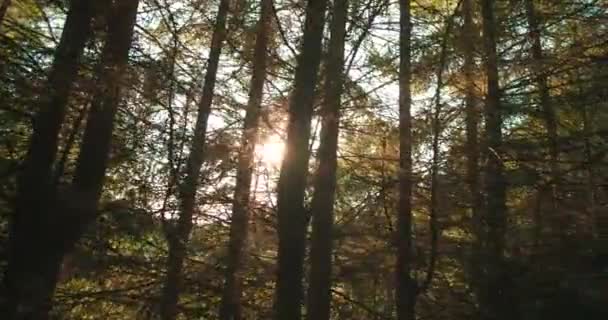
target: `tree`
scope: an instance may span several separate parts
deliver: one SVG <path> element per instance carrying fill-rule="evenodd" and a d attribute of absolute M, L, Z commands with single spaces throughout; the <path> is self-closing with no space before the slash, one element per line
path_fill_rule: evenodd
<path fill-rule="evenodd" d="M 161 319 L 166 320 L 171 320 L 176 318 L 180 287 L 182 280 L 182 272 L 184 261 L 187 255 L 187 243 L 191 233 L 196 205 L 196 196 L 200 171 L 205 157 L 204 150 L 208 119 L 211 112 L 219 60 L 224 40 L 226 36 L 226 19 L 229 7 L 229 0 L 220 0 L 219 7 L 213 30 L 211 44 L 201 99 L 198 106 L 198 113 L 189 155 L 187 160 L 184 178 L 179 187 L 180 214 L 176 222 L 167 233 L 169 252 L 167 259 L 167 274 L 164 284 L 160 307 Z"/>
<path fill-rule="evenodd" d="M 477 104 L 477 100 L 475 78 L 475 47 L 474 43 L 475 35 L 474 15 L 473 2 L 470 0 L 463 0 L 462 10 L 464 18 L 464 22 L 462 38 L 463 42 L 464 64 L 463 69 L 465 80 L 465 98 L 466 136 L 466 155 L 467 159 L 466 172 L 466 178 L 469 189 L 470 199 L 472 228 L 475 239 L 472 245 L 472 259 L 471 264 L 473 272 L 471 276 L 472 280 L 480 275 L 479 260 L 481 252 L 482 236 L 481 221 L 482 207 L 480 189 L 480 183 L 479 160 L 480 153 L 479 142 L 479 112 Z"/>
<path fill-rule="evenodd" d="M 483 0 L 481 4 L 482 10 L 482 17 L 484 52 L 483 60 L 486 76 L 487 91 L 485 101 L 485 138 L 486 144 L 484 152 L 485 168 L 485 213 L 483 219 L 486 234 L 484 238 L 485 242 L 484 263 L 485 275 L 483 292 L 481 296 L 482 319 L 508 319 L 509 315 L 505 295 L 506 288 L 505 275 L 503 270 L 505 243 L 506 219 L 506 183 L 504 175 L 504 155 L 502 131 L 502 121 L 501 96 L 499 84 L 496 29 L 497 23 L 495 17 L 493 0 Z"/>
<path fill-rule="evenodd" d="M 207 64 L 200 57 L 209 55 L 220 1 L 180 0 L 141 1 L 127 66 L 121 71 L 101 67 L 119 61 L 108 57 L 108 31 L 121 28 L 109 4 L 126 5 L 124 1 L 87 1 L 97 6 L 57 132 L 47 136 L 59 146 L 53 149 L 45 186 L 34 186 L 48 195 L 28 195 L 40 210 L 16 230 L 24 231 L 19 251 L 9 251 L 9 221 L 14 219 L 28 161 L 28 150 L 37 112 L 45 110 L 54 82 L 48 83 L 69 9 L 70 1 L 12 1 L 0 34 L 0 266 L 3 276 L 11 255 L 18 253 L 24 268 L 11 267 L 6 283 L 23 284 L 14 271 L 50 275 L 59 270 L 52 301 L 44 304 L 51 319 L 160 319 L 159 309 L 167 281 L 168 249 L 182 248 L 184 253 L 177 283 L 176 318 L 195 319 L 235 318 L 272 319 L 280 308 L 285 318 L 334 319 L 396 319 L 396 241 L 405 239 L 408 250 L 398 251 L 409 272 L 401 274 L 400 317 L 427 319 L 608 319 L 604 305 L 607 221 L 603 204 L 608 203 L 608 88 L 606 11 L 601 0 L 532 2 L 540 37 L 534 38 L 526 1 L 492 1 L 492 21 L 484 23 L 481 1 L 410 1 L 409 72 L 409 135 L 401 139 L 397 100 L 400 65 L 400 7 L 387 0 L 348 1 L 344 36 L 332 36 L 344 0 L 334 0 L 322 34 L 328 42 L 304 41 L 306 2 L 276 1 L 270 10 L 266 50 L 260 49 L 261 1 L 231 1 L 205 136 L 201 168 L 196 179 L 194 206 L 187 234 L 178 235 L 187 162 L 193 150 L 194 130 Z M 552 178 L 551 144 L 537 75 L 545 76 L 556 124 L 559 180 Z M 293 108 L 290 143 L 296 142 L 281 187 L 281 210 L 277 210 L 277 190 L 291 102 Z M 485 27 L 494 30 L 495 69 L 488 67 Z M 320 42 L 318 70 L 311 70 L 311 57 L 297 52 Z M 399 183 L 405 167 L 410 170 L 408 196 Z M 409 197 L 409 215 L 399 208 L 400 193 Z M 344 61 L 332 62 L 341 38 Z M 533 42 L 540 40 L 542 59 L 534 59 Z M 557 187 L 555 214 L 550 200 L 552 183 Z M 260 76 L 259 56 L 265 59 L 267 76 Z M 51 294 L 35 287 L 40 301 Z M 312 159 L 295 161 L 307 149 Z M 502 182 L 495 179 L 499 158 Z M 305 78 L 319 72 L 314 85 Z M 176 238 L 186 239 L 183 244 L 169 246 Z M 283 276 L 276 286 L 279 264 Z"/>
<path fill-rule="evenodd" d="M 311 207 L 312 215 L 312 230 L 310 256 L 310 270 L 306 318 L 310 320 L 330 320 L 330 314 L 332 279 L 332 266 L 334 207 L 336 183 L 337 155 L 341 101 L 341 97 L 343 89 L 344 47 L 348 6 L 348 0 L 336 0 L 333 5 L 332 13 L 332 20 L 330 26 L 331 33 L 327 56 L 324 89 L 324 99 L 321 111 L 322 124 L 318 154 L 318 166 L 314 183 L 314 190 Z"/>
<path fill-rule="evenodd" d="M 539 105 L 544 123 L 546 133 L 549 152 L 549 165 L 550 169 L 549 180 L 549 184 L 546 188 L 549 194 L 550 205 L 551 219 L 553 228 L 563 230 L 565 220 L 559 215 L 557 203 L 559 178 L 559 153 L 557 140 L 558 138 L 556 116 L 555 111 L 551 103 L 551 99 L 548 84 L 548 76 L 544 66 L 545 60 L 543 52 L 541 35 L 542 29 L 542 20 L 537 11 L 533 0 L 525 0 L 525 7 L 526 15 L 530 37 L 532 43 L 531 50 L 533 75 L 539 95 Z M 538 227 L 542 230 L 542 225 Z"/>
<path fill-rule="evenodd" d="M 3 0 L 1 4 L 0 2 L 0 28 L 2 24 L 6 15 L 6 13 L 11 4 L 11 0 Z"/>
<path fill-rule="evenodd" d="M 31 309 L 46 309 L 50 306 L 43 306 L 39 304 L 48 304 L 49 297 L 39 296 L 29 290 L 40 290 L 39 286 L 47 287 L 41 295 L 52 293 L 53 279 L 57 270 L 44 270 L 45 265 L 56 263 L 47 261 L 49 257 L 42 253 L 45 249 L 39 235 L 48 233 L 48 223 L 56 218 L 48 208 L 52 204 L 55 193 L 51 180 L 52 168 L 58 146 L 58 134 L 64 117 L 69 95 L 79 68 L 79 62 L 90 34 L 93 12 L 91 3 L 87 1 L 72 0 L 70 6 L 60 41 L 56 49 L 53 64 L 46 82 L 47 92 L 38 102 L 39 108 L 36 115 L 27 153 L 18 181 L 16 208 L 11 220 L 8 265 L 4 279 L 4 287 L 0 304 L 0 309 L 11 318 L 19 308 Z M 46 314 L 45 310 L 39 311 Z"/>
<path fill-rule="evenodd" d="M 413 256 L 412 239 L 412 155 L 412 127 L 411 106 L 412 102 L 411 93 L 411 9 L 410 1 L 400 1 L 399 64 L 399 166 L 399 196 L 398 201 L 396 246 L 397 252 L 397 257 L 395 273 L 396 277 L 396 299 L 397 319 L 402 320 L 415 320 L 415 303 L 418 289 L 415 280 L 412 275 L 412 260 Z"/>
<path fill-rule="evenodd" d="M 289 117 L 287 128 L 286 152 L 282 164 L 277 189 L 277 210 L 279 243 L 278 248 L 278 264 L 277 279 L 274 300 L 274 319 L 278 320 L 299 319 L 301 315 L 301 305 L 303 293 L 302 282 L 307 220 L 304 208 L 304 196 L 308 171 L 309 151 L 309 142 L 318 69 L 321 57 L 322 37 L 325 22 L 326 0 L 308 0 L 307 5 L 303 39 L 300 53 L 298 55 L 293 88 L 289 104 Z"/>
<path fill-rule="evenodd" d="M 258 137 L 258 129 L 264 85 L 267 72 L 268 56 L 267 50 L 271 29 L 272 7 L 272 0 L 260 0 L 260 15 L 257 25 L 256 40 L 253 58 L 252 76 L 250 82 L 249 98 L 244 123 L 239 154 L 230 228 L 230 237 L 228 247 L 228 254 L 225 273 L 225 280 L 219 314 L 220 320 L 243 319 L 240 305 L 242 281 L 241 271 L 244 260 L 251 208 L 250 203 L 250 193 L 254 163 L 254 152 Z"/>
<path fill-rule="evenodd" d="M 28 229 L 13 229 L 14 237 L 18 239 L 13 246 L 13 261 L 8 270 L 6 279 L 14 282 L 9 284 L 9 305 L 7 313 L 9 319 L 47 319 L 63 258 L 72 248 L 98 214 L 97 206 L 101 193 L 109 156 L 114 116 L 121 98 L 122 79 L 127 63 L 139 0 L 128 0 L 113 6 L 98 72 L 98 88 L 95 94 L 85 130 L 73 183 L 65 194 L 58 194 L 56 200 L 50 198 L 56 195 L 51 191 L 43 201 L 47 208 L 38 208 L 36 214 L 47 213 L 37 222 L 43 225 L 30 224 Z M 88 12 L 86 5 L 78 9 Z M 19 217 L 17 222 L 23 223 L 24 217 Z M 51 178 L 46 174 L 43 182 Z M 29 211 L 22 211 L 25 217 Z M 76 33 L 80 31 L 67 29 Z"/>

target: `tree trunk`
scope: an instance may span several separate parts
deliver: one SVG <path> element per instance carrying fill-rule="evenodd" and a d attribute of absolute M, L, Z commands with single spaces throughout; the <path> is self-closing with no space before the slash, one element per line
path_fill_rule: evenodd
<path fill-rule="evenodd" d="M 322 48 L 322 37 L 325 21 L 325 15 L 327 0 L 309 0 L 307 5 L 305 26 L 301 51 L 297 58 L 294 86 L 289 105 L 289 119 L 287 131 L 286 153 L 282 164 L 277 191 L 278 237 L 279 235 L 277 278 L 274 301 L 274 319 L 279 320 L 288 320 L 301 319 L 301 306 L 303 294 L 302 281 L 307 219 L 304 210 L 304 195 L 308 170 L 309 152 L 308 145 L 310 134 L 316 83 Z"/>
<path fill-rule="evenodd" d="M 272 0 L 261 0 L 260 17 L 257 24 L 256 41 L 254 52 L 252 77 L 250 83 L 249 99 L 246 112 L 238 162 L 235 190 L 234 194 L 227 262 L 225 273 L 225 280 L 219 314 L 220 320 L 238 320 L 243 318 L 240 305 L 242 280 L 240 273 L 244 258 L 245 243 L 247 238 L 250 213 L 250 193 L 254 163 L 254 154 L 258 133 L 258 124 L 265 80 L 267 72 L 267 64 L 268 56 L 267 51 L 272 19 Z"/>
<path fill-rule="evenodd" d="M 324 90 L 325 98 L 321 110 L 322 124 L 318 154 L 319 166 L 317 170 L 312 201 L 312 236 L 310 254 L 310 269 L 306 319 L 311 320 L 330 320 L 333 235 L 334 214 L 333 210 L 335 197 L 340 108 L 343 85 L 344 52 L 345 32 L 348 7 L 347 0 L 334 0 L 331 28 L 331 33 L 326 64 L 326 76 Z"/>
<path fill-rule="evenodd" d="M 160 306 L 161 319 L 166 320 L 173 320 L 177 316 L 178 299 L 182 278 L 183 264 L 187 254 L 187 244 L 193 224 L 193 218 L 196 205 L 196 195 L 199 179 L 199 175 L 204 159 L 205 138 L 208 119 L 210 114 L 222 46 L 226 35 L 226 20 L 229 7 L 229 0 L 221 0 L 218 11 L 211 42 L 211 46 L 202 93 L 202 97 L 198 107 L 198 114 L 189 157 L 187 158 L 185 177 L 180 186 L 179 192 L 180 212 L 178 220 L 175 227 L 168 231 L 167 235 L 169 254 L 167 261 L 167 275 L 164 284 Z"/>
<path fill-rule="evenodd" d="M 581 115 L 583 123 L 584 147 L 584 159 L 586 175 L 585 191 L 586 193 L 586 211 L 591 220 L 591 233 L 594 239 L 601 239 L 599 229 L 604 224 L 598 223 L 596 205 L 596 194 L 595 181 L 596 173 L 594 169 L 592 143 L 591 141 L 594 129 L 588 105 L 581 105 Z"/>
<path fill-rule="evenodd" d="M 68 222 L 61 222 L 67 226 L 64 237 L 70 238 L 66 244 L 71 247 L 75 243 L 85 230 L 88 225 L 97 217 L 97 207 L 101 194 L 110 154 L 115 115 L 121 101 L 124 84 L 123 80 L 128 66 L 128 54 L 131 47 L 136 19 L 139 0 L 123 0 L 113 4 L 108 21 L 108 30 L 98 71 L 97 90 L 94 97 L 85 127 L 72 185 L 61 208 Z"/>
<path fill-rule="evenodd" d="M 7 319 L 47 319 L 51 307 L 52 299 L 63 257 L 71 250 L 86 228 L 96 217 L 96 208 L 101 192 L 109 154 L 114 115 L 118 106 L 122 84 L 122 76 L 125 71 L 137 10 L 138 0 L 121 1 L 113 8 L 99 70 L 98 90 L 95 94 L 84 135 L 73 184 L 62 199 L 52 200 L 54 194 L 47 185 L 47 198 L 45 204 L 51 206 L 51 210 L 46 209 L 47 214 L 25 234 L 16 234 L 21 241 L 15 250 L 27 250 L 32 257 L 14 257 L 17 262 L 13 266 L 21 269 L 9 269 L 7 280 L 16 282 L 19 286 L 13 287 L 12 308 Z M 45 178 L 48 183 L 50 174 L 46 174 Z"/>
<path fill-rule="evenodd" d="M 1 4 L 0 5 L 0 30 L 1 28 L 7 11 L 10 6 L 12 1 L 10 0 L 3 0 Z"/>
<path fill-rule="evenodd" d="M 531 51 L 533 76 L 539 91 L 540 98 L 539 102 L 545 127 L 549 149 L 550 175 L 550 181 L 549 185 L 544 193 L 549 193 L 550 207 L 550 211 L 553 216 L 551 220 L 553 223 L 552 228 L 562 235 L 564 234 L 565 221 L 560 215 L 558 211 L 557 198 L 559 180 L 559 153 L 557 139 L 557 123 L 555 111 L 551 104 L 548 83 L 548 77 L 544 70 L 544 56 L 541 41 L 541 30 L 542 20 L 538 15 L 533 0 L 526 0 L 526 14 L 532 46 Z M 539 230 L 542 232 L 542 225 Z"/>
<path fill-rule="evenodd" d="M 506 223 L 506 183 L 504 175 L 502 141 L 502 122 L 496 41 L 496 28 L 497 22 L 494 15 L 494 0 L 482 0 L 482 10 L 484 49 L 484 59 L 487 82 L 487 93 L 485 104 L 486 149 L 484 153 L 486 165 L 485 170 L 485 189 L 486 199 L 484 221 L 484 226 L 487 231 L 487 237 L 485 242 L 484 265 L 486 273 L 484 277 L 484 287 L 480 302 L 483 319 L 510 319 L 505 298 L 506 283 L 503 263 L 503 257 Z"/>
<path fill-rule="evenodd" d="M 465 149 L 467 159 L 466 168 L 466 177 L 470 195 L 472 226 L 472 231 L 474 238 L 472 246 L 471 273 L 471 280 L 475 289 L 479 289 L 477 285 L 477 280 L 481 273 L 480 264 L 481 245 L 483 240 L 481 211 L 482 209 L 482 198 L 480 192 L 480 188 L 479 157 L 480 153 L 479 144 L 479 111 L 477 105 L 477 99 L 475 85 L 475 62 L 474 58 L 475 46 L 474 42 L 475 36 L 473 16 L 474 9 L 472 0 L 463 0 L 464 29 L 463 35 L 465 90 L 465 108 L 466 138 Z"/>
<path fill-rule="evenodd" d="M 48 263 L 42 255 L 37 254 L 46 243 L 40 240 L 40 235 L 48 230 L 47 222 L 55 220 L 48 209 L 55 194 L 51 181 L 52 177 L 52 166 L 56 156 L 59 130 L 64 119 L 68 98 L 77 74 L 79 64 L 86 42 L 90 35 L 93 13 L 91 1 L 73 0 L 71 2 L 62 34 L 47 81 L 45 90 L 49 94 L 41 98 L 34 122 L 32 135 L 23 167 L 18 177 L 16 208 L 14 213 L 11 217 L 8 264 L 0 297 L 0 312 L 11 319 L 17 316 L 17 312 L 39 312 L 41 319 L 48 311 L 51 296 L 45 297 L 43 291 L 47 293 L 52 292 L 56 269 L 43 270 Z M 8 0 L 2 4 L 8 6 Z M 45 290 L 38 289 L 46 286 Z"/>
<path fill-rule="evenodd" d="M 53 188 L 57 188 L 60 184 L 63 176 L 65 172 L 68 161 L 69 156 L 73 148 L 84 121 L 87 114 L 88 108 L 85 104 L 79 111 L 78 109 L 78 114 L 73 120 L 69 134 L 65 142 L 64 148 L 58 160 L 54 170 L 53 177 L 51 181 Z"/>
<path fill-rule="evenodd" d="M 396 307 L 398 320 L 415 320 L 415 308 L 417 285 L 411 274 L 413 253 L 412 246 L 412 158 L 411 101 L 411 22 L 410 9 L 411 5 L 409 0 L 400 1 L 400 54 L 399 77 L 399 127 L 400 151 L 399 174 L 399 198 L 397 218 L 397 239 L 396 284 Z"/>

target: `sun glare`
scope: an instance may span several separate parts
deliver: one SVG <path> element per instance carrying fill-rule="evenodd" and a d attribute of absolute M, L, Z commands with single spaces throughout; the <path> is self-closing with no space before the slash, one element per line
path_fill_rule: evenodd
<path fill-rule="evenodd" d="M 262 143 L 257 145 L 255 153 L 256 153 L 256 159 L 265 165 L 269 166 L 278 167 L 281 163 L 283 159 L 285 146 L 281 138 L 275 135 L 273 135 L 264 140 Z"/>

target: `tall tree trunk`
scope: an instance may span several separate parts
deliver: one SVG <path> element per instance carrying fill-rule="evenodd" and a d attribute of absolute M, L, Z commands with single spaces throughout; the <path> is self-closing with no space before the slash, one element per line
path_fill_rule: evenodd
<path fill-rule="evenodd" d="M 9 271 L 6 280 L 18 282 L 19 286 L 14 288 L 13 307 L 7 319 L 47 319 L 51 307 L 52 297 L 56 284 L 60 267 L 64 256 L 71 250 L 86 228 L 96 217 L 96 208 L 101 192 L 109 154 L 114 115 L 118 106 L 122 84 L 121 78 L 125 71 L 137 10 L 138 0 L 122 1 L 113 8 L 99 70 L 97 91 L 93 99 L 94 103 L 91 109 L 84 135 L 73 184 L 61 199 L 49 199 L 55 195 L 47 185 L 47 198 L 45 204 L 51 207 L 46 209 L 47 214 L 39 218 L 39 222 L 25 234 L 17 234 L 21 242 L 16 250 L 28 250 L 33 257 L 15 257 L 21 269 Z M 45 174 L 46 183 L 51 175 Z M 38 208 L 40 214 L 43 208 Z"/>
<path fill-rule="evenodd" d="M 83 136 L 72 185 L 63 201 L 59 205 L 57 209 L 64 213 L 64 219 L 62 223 L 64 231 L 65 244 L 71 248 L 85 230 L 88 225 L 94 221 L 97 216 L 97 207 L 102 192 L 104 180 L 110 155 L 115 116 L 121 101 L 125 84 L 123 80 L 128 67 L 128 56 L 131 46 L 134 32 L 139 0 L 123 0 L 114 3 L 108 17 L 108 30 L 98 71 L 98 78 L 96 92 L 93 98 Z"/>
<path fill-rule="evenodd" d="M 297 65 L 295 73 L 294 87 L 289 104 L 289 120 L 287 128 L 286 154 L 282 163 L 277 192 L 278 234 L 279 238 L 278 251 L 278 266 L 274 302 L 274 319 L 279 320 L 292 320 L 301 318 L 301 306 L 303 295 L 302 281 L 307 219 L 304 210 L 304 197 L 310 152 L 308 146 L 310 135 L 317 74 L 321 57 L 323 28 L 324 29 L 327 0 L 309 0 L 306 9 L 306 17 L 302 47 L 297 59 Z"/>
<path fill-rule="evenodd" d="M 409 0 L 404 0 L 400 2 L 400 53 L 399 76 L 399 113 L 400 149 L 399 176 L 399 198 L 397 218 L 397 237 L 396 286 L 396 307 L 398 320 L 415 320 L 415 304 L 418 287 L 412 276 L 412 206 L 412 152 L 411 87 L 411 21 L 410 10 L 411 4 Z"/>
<path fill-rule="evenodd" d="M 484 260 L 485 274 L 481 305 L 482 319 L 509 319 L 506 307 L 505 294 L 506 288 L 504 278 L 503 253 L 504 249 L 506 222 L 506 183 L 504 175 L 503 161 L 502 122 L 498 68 L 496 27 L 497 23 L 494 12 L 494 0 L 481 0 L 482 12 L 484 47 L 484 61 L 487 80 L 487 95 L 485 101 L 485 115 L 486 149 L 484 153 L 486 165 L 485 170 L 485 191 L 486 197 L 484 221 L 484 226 L 487 232 L 485 245 Z"/>
<path fill-rule="evenodd" d="M 464 29 L 463 35 L 465 90 L 465 108 L 466 138 L 465 149 L 467 159 L 466 168 L 466 178 L 469 189 L 472 221 L 472 228 L 474 239 L 472 246 L 471 273 L 471 279 L 474 288 L 478 289 L 477 280 L 481 273 L 479 257 L 480 258 L 482 239 L 482 230 L 481 213 L 482 207 L 480 189 L 479 157 L 480 153 L 479 144 L 479 111 L 477 105 L 477 99 L 475 85 L 475 69 L 476 69 L 474 57 L 475 47 L 475 28 L 473 18 L 474 9 L 472 0 L 463 0 Z"/>
<path fill-rule="evenodd" d="M 606 225 L 599 222 L 597 215 L 596 204 L 595 172 L 594 168 L 592 144 L 591 140 L 594 130 L 588 105 L 581 105 L 581 114 L 583 122 L 584 148 L 584 157 L 586 176 L 585 189 L 587 198 L 586 205 L 586 209 L 592 223 L 591 232 L 594 239 L 600 239 L 599 227 Z"/>
<path fill-rule="evenodd" d="M 311 320 L 330 320 L 333 235 L 334 214 L 333 210 L 334 206 L 336 183 L 337 155 L 340 111 L 344 77 L 343 71 L 344 65 L 344 49 L 346 22 L 348 9 L 348 0 L 334 0 L 331 27 L 331 33 L 326 64 L 326 75 L 324 87 L 325 98 L 321 110 L 322 124 L 318 154 L 319 166 L 317 170 L 312 201 L 312 236 L 310 254 L 310 270 L 306 319 Z"/>
<path fill-rule="evenodd" d="M 12 1 L 10 0 L 2 0 L 2 3 L 0 3 L 0 30 L 1 28 L 7 11 L 10 6 Z"/>
<path fill-rule="evenodd" d="M 193 225 L 193 217 L 196 205 L 196 194 L 199 181 L 199 175 L 204 159 L 205 138 L 208 120 L 210 114 L 222 46 L 226 35 L 226 20 L 229 7 L 229 0 L 221 0 L 218 11 L 211 42 L 211 46 L 202 93 L 202 97 L 198 107 L 198 114 L 190 152 L 186 165 L 185 177 L 180 186 L 179 194 L 180 208 L 180 213 L 175 227 L 168 231 L 167 236 L 169 251 L 167 262 L 167 273 L 164 284 L 160 306 L 161 319 L 166 320 L 176 319 L 179 293 L 182 280 L 182 272 L 184 261 L 186 257 L 187 244 Z"/>
<path fill-rule="evenodd" d="M 534 0 L 526 0 L 526 14 L 532 46 L 531 48 L 533 76 L 539 91 L 540 99 L 539 103 L 545 127 L 549 149 L 550 179 L 550 183 L 547 190 L 549 194 L 550 206 L 550 212 L 554 215 L 551 220 L 553 223 L 552 228 L 561 234 L 565 234 L 562 231 L 566 221 L 560 217 L 558 210 L 557 199 L 559 179 L 559 153 L 557 139 L 557 123 L 555 111 L 551 104 L 548 83 L 548 77 L 544 69 L 544 56 L 541 41 L 542 20 L 538 15 L 534 4 Z M 543 226 L 539 226 L 541 231 Z"/>
<path fill-rule="evenodd" d="M 64 117 L 69 95 L 76 77 L 80 60 L 87 40 L 90 36 L 93 11 L 91 1 L 73 0 L 70 5 L 63 31 L 46 84 L 46 94 L 40 99 L 33 127 L 33 131 L 23 167 L 18 177 L 16 208 L 11 220 L 8 264 L 0 297 L 0 312 L 11 319 L 17 315 L 17 310 L 30 310 L 25 312 L 40 312 L 42 316 L 47 313 L 49 297 L 43 297 L 38 287 L 47 287 L 46 292 L 52 291 L 52 286 L 55 270 L 40 270 L 46 263 L 43 256 L 39 254 L 41 244 L 45 244 L 39 237 L 48 227 L 47 222 L 54 220 L 48 209 L 55 194 L 52 185 L 52 166 L 57 153 L 58 136 Z M 6 0 L 3 5 L 9 5 Z"/>
<path fill-rule="evenodd" d="M 225 273 L 225 280 L 219 314 L 220 320 L 238 320 L 243 318 L 240 305 L 242 280 L 240 274 L 244 258 L 245 243 L 248 235 L 248 228 L 250 213 L 250 193 L 254 163 L 254 152 L 258 134 L 258 124 L 265 80 L 267 72 L 267 64 L 268 56 L 267 52 L 272 18 L 272 0 L 260 0 L 260 17 L 257 24 L 256 41 L 253 59 L 253 68 L 248 101 L 238 161 L 236 184 L 234 194 L 227 262 Z"/>

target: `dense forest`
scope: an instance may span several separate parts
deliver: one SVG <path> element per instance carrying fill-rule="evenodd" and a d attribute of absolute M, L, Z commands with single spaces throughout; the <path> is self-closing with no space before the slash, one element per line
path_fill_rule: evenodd
<path fill-rule="evenodd" d="M 513 320 L 608 319 L 608 1 L 599 0 L 0 0 L 0 320 L 84 319 L 133 319 L 416 320 L 446 319 Z"/>

